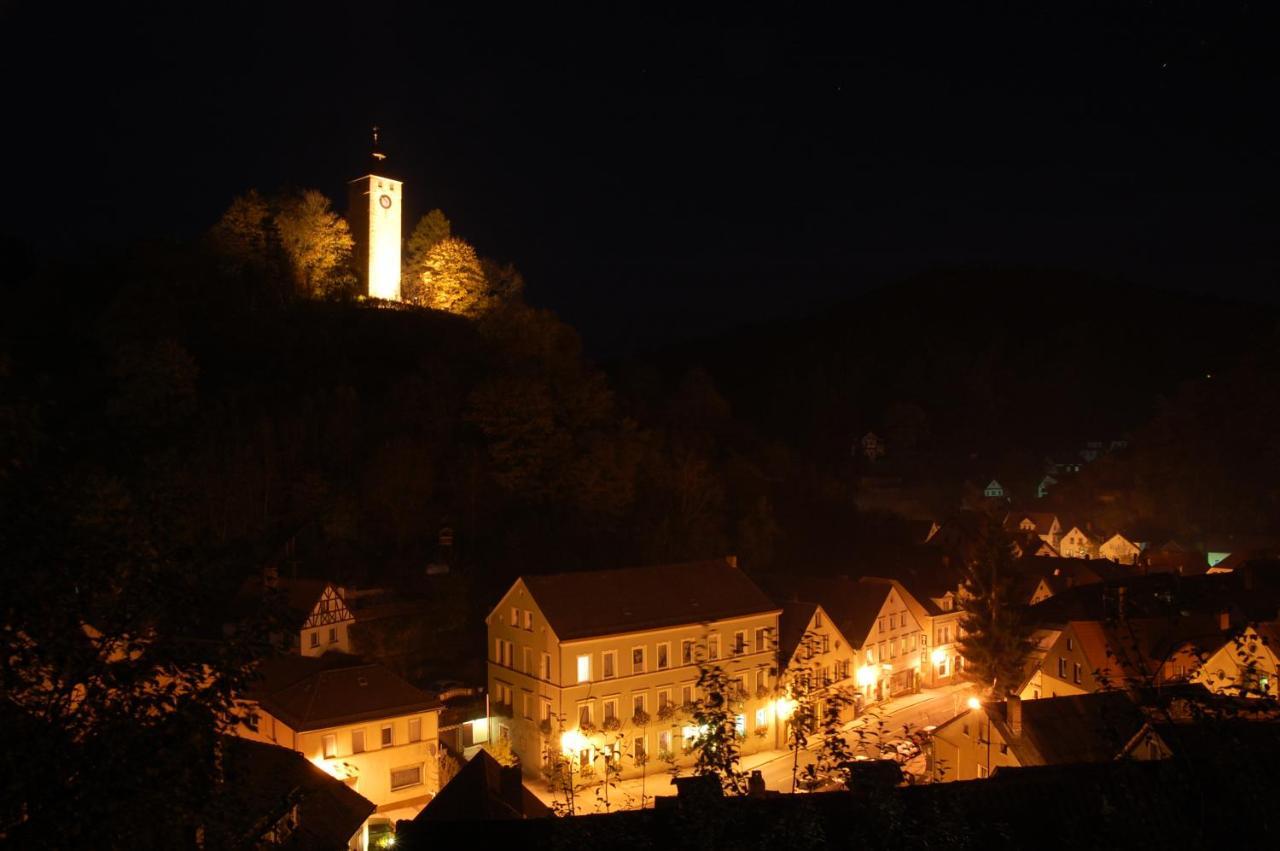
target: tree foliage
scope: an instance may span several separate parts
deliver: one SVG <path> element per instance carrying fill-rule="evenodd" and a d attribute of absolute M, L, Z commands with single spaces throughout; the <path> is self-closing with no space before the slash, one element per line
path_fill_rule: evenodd
<path fill-rule="evenodd" d="M 960 597 L 964 614 L 960 621 L 961 636 L 958 648 L 966 660 L 965 677 L 982 687 L 987 693 L 999 696 L 1010 694 L 1021 685 L 1026 658 L 1031 648 L 1030 636 L 1034 628 L 1015 601 L 1014 591 L 1018 578 L 1013 556 L 1012 542 L 995 520 L 988 520 L 976 542 L 964 558 L 964 577 Z"/>
<path fill-rule="evenodd" d="M 494 302 L 481 262 L 474 248 L 468 242 L 456 237 L 448 237 L 439 241 L 428 250 L 421 262 L 420 284 L 411 291 L 410 300 L 423 306 L 472 318 L 478 318 L 492 307 Z"/>
<path fill-rule="evenodd" d="M 348 293 L 354 281 L 351 264 L 354 242 L 346 222 L 332 211 L 329 200 L 317 190 L 306 190 L 280 200 L 276 217 L 277 230 L 298 292 L 305 296 L 321 298 Z"/>
<path fill-rule="evenodd" d="M 692 705 L 691 724 L 697 731 L 691 744 L 691 750 L 695 756 L 694 771 L 698 776 L 717 776 L 726 791 L 736 794 L 745 793 L 745 773 L 740 766 L 740 745 L 734 704 L 741 699 L 735 692 L 735 684 L 720 666 L 703 660 L 699 663 L 697 685 L 700 696 Z"/>
<path fill-rule="evenodd" d="M 420 287 L 426 268 L 426 258 L 433 247 L 452 236 L 451 223 L 440 209 L 433 209 L 419 219 L 406 243 L 402 273 L 402 293 L 407 294 Z"/>

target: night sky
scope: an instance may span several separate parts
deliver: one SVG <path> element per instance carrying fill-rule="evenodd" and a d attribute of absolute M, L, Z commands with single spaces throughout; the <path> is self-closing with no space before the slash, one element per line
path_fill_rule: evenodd
<path fill-rule="evenodd" d="M 1280 141 L 1275 120 L 1280 78 L 1273 24 L 1256 3 L 1195 4 L 1072 4 L 1024 18 L 939 11 L 956 4 L 905 4 L 899 17 L 629 16 L 556 17 L 544 12 L 359 4 L 342 12 L 205 5 L 196 17 L 179 4 L 130 13 L 11 3 L 0 5 L 0 70 L 6 83 L 3 153 L 11 201 L 0 206 L 0 233 L 59 254 L 141 238 L 193 236 L 210 225 L 238 192 L 314 185 L 344 205 L 344 181 L 361 173 L 371 124 L 381 125 L 393 168 L 406 180 L 410 219 L 438 205 L 483 253 L 513 262 L 526 274 L 530 301 L 559 311 L 599 350 L 644 346 L 749 321 L 802 314 L 917 272 L 960 262 L 1066 268 L 1143 283 L 1273 302 L 1280 228 Z M 1049 305 L 1069 306 L 1069 293 L 1034 293 Z"/>

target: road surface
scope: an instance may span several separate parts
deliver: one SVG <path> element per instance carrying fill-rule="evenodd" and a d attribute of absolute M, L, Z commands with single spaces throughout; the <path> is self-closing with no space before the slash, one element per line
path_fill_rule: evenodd
<path fill-rule="evenodd" d="M 958 714 L 970 692 L 970 685 L 953 685 L 903 697 L 870 711 L 846 726 L 846 738 L 855 751 L 873 758 L 878 756 L 877 743 L 903 737 L 906 730 L 916 731 L 930 725 L 938 725 Z M 675 793 L 663 764 L 654 762 L 646 778 L 629 778 L 615 783 L 607 792 L 609 810 L 640 808 L 643 790 L 644 806 L 651 806 L 654 795 L 669 795 Z M 788 792 L 792 790 L 792 774 L 795 754 L 787 750 L 770 750 L 742 757 L 741 766 L 744 771 L 761 770 L 767 789 Z M 598 784 L 578 790 L 574 811 L 580 814 L 606 811 L 605 790 Z M 543 783 L 534 781 L 527 785 L 549 806 L 555 801 Z M 924 770 L 924 759 L 922 755 L 904 766 L 909 771 L 920 775 Z M 821 743 L 813 742 L 810 750 L 800 752 L 800 767 L 813 762 L 813 752 Z"/>

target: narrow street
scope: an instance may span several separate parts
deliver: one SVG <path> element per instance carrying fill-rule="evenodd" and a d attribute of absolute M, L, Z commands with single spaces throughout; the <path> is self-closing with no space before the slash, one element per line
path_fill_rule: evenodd
<path fill-rule="evenodd" d="M 967 683 L 922 691 L 893 700 L 868 712 L 846 725 L 847 738 L 855 753 L 864 752 L 871 758 L 879 758 L 877 743 L 903 738 L 907 731 L 916 731 L 931 725 L 935 726 L 955 716 L 962 708 L 972 686 Z M 575 809 L 578 813 L 603 812 L 607 810 L 636 809 L 641 806 L 642 787 L 646 806 L 652 806 L 653 796 L 675 794 L 664 766 L 650 764 L 650 773 L 644 778 L 630 778 L 617 782 L 607 791 L 609 807 L 605 807 L 605 791 L 599 783 L 578 790 Z M 768 790 L 791 792 L 795 756 L 790 750 L 776 749 L 749 754 L 741 759 L 743 771 L 761 770 Z M 555 801 L 543 783 L 535 781 L 528 784 L 531 790 L 550 806 Z M 799 766 L 813 763 L 813 752 L 821 743 L 814 740 L 807 751 L 800 752 Z M 923 771 L 923 756 L 904 768 L 917 773 Z M 682 777 L 690 772 L 682 768 Z"/>

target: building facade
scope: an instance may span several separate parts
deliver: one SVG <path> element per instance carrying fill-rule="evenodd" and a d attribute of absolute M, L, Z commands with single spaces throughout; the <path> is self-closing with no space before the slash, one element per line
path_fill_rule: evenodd
<path fill-rule="evenodd" d="M 777 693 L 779 608 L 729 560 L 518 578 L 488 616 L 490 736 L 509 743 L 528 777 L 537 775 L 550 754 L 563 753 L 577 770 L 598 771 L 604 754 L 619 758 L 622 776 L 637 775 L 644 760 L 689 763 L 688 748 L 698 733 L 689 720 L 689 708 L 702 697 L 697 686 L 700 666 L 718 665 L 733 682 L 732 701 L 744 753 L 775 746 L 778 736 Z"/>
<path fill-rule="evenodd" d="M 285 657 L 267 664 L 261 683 L 248 697 L 243 720 L 237 731 L 241 737 L 291 748 L 377 806 L 365 829 L 366 837 L 369 824 L 387 824 L 416 815 L 438 789 L 438 727 L 441 702 L 414 687 L 381 665 L 364 663 L 353 657 L 342 659 L 331 656 L 321 659 Z"/>

